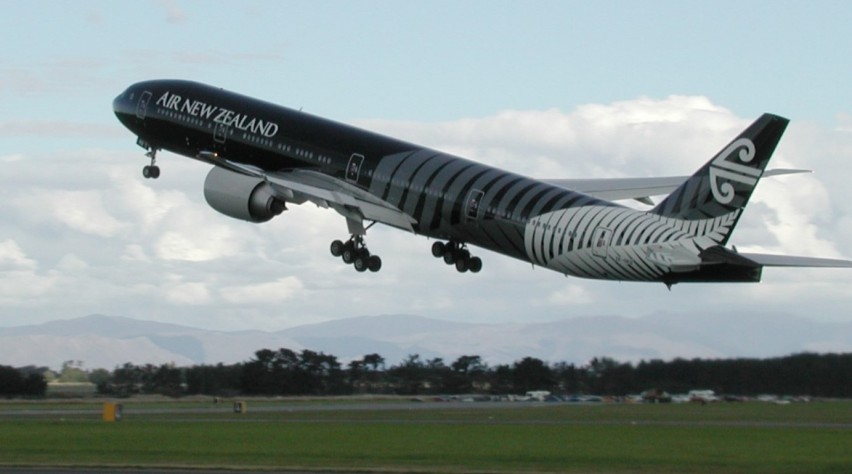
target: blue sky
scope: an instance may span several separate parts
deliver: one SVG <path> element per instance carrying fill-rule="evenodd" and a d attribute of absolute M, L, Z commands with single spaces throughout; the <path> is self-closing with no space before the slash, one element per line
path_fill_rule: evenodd
<path fill-rule="evenodd" d="M 328 241 L 344 236 L 345 226 L 336 214 L 302 206 L 263 227 L 230 221 L 207 208 L 200 194 L 206 167 L 172 155 L 162 156 L 163 178 L 155 182 L 141 180 L 142 151 L 111 114 L 111 99 L 131 83 L 152 78 L 193 79 L 379 131 L 534 176 L 595 177 L 691 173 L 761 112 L 775 112 L 793 120 L 775 159 L 779 165 L 814 168 L 817 174 L 762 183 L 732 242 L 758 250 L 832 257 L 852 257 L 852 191 L 845 189 L 852 172 L 851 3 L 841 1 L 449 2 L 298 2 L 140 1 L 0 2 L 0 101 L 0 200 L 0 326 L 101 312 L 227 329 L 246 327 L 270 329 L 354 315 L 407 313 L 449 319 L 483 321 L 614 313 L 635 316 L 698 305 L 717 306 L 727 312 L 749 310 L 784 311 L 834 320 L 848 320 L 850 274 L 837 271 L 766 270 L 763 284 L 665 287 L 573 280 L 489 253 L 482 275 L 456 275 L 430 258 L 428 240 L 377 227 L 370 241 L 386 261 L 382 273 L 364 279 L 325 254 Z M 639 119 L 648 126 L 641 135 L 629 126 Z"/>
<path fill-rule="evenodd" d="M 110 122 L 109 110 L 95 106 L 111 86 L 116 94 L 125 83 L 148 77 L 190 77 L 345 119 L 370 118 L 437 120 L 482 116 L 506 109 L 557 108 L 568 110 L 581 104 L 680 94 L 705 96 L 747 117 L 771 110 L 799 119 L 830 120 L 851 102 L 848 24 L 852 24 L 852 8 L 845 2 L 502 2 L 178 2 L 3 2 L 2 32 L 5 94 L 18 116 L 51 116 L 60 92 L 85 120 Z"/>

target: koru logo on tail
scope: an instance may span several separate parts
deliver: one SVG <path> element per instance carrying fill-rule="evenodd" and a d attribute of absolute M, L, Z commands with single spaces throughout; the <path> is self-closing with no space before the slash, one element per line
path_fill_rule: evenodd
<path fill-rule="evenodd" d="M 762 173 L 761 170 L 735 162 L 734 157 L 744 163 L 749 163 L 755 157 L 756 151 L 754 143 L 748 138 L 740 138 L 732 143 L 715 158 L 711 164 L 709 172 L 711 189 L 714 199 L 721 204 L 730 204 L 735 195 L 735 189 L 731 182 L 737 182 L 754 187 Z"/>

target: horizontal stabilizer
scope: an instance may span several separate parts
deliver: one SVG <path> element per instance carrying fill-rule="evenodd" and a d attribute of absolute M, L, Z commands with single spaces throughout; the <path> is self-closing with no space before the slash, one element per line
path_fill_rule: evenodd
<path fill-rule="evenodd" d="M 703 263 L 711 265 L 716 264 L 724 264 L 748 267 L 756 267 L 760 265 L 758 263 L 745 257 L 741 254 L 721 246 L 714 246 L 701 251 L 700 256 Z"/>
<path fill-rule="evenodd" d="M 763 266 L 780 267 L 814 267 L 837 268 L 852 268 L 852 261 L 848 260 L 810 257 L 780 255 L 749 253 L 739 253 L 738 255 Z"/>

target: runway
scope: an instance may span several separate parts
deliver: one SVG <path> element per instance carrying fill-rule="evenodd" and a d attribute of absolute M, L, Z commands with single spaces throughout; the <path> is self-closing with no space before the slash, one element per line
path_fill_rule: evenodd
<path fill-rule="evenodd" d="M 211 404 L 201 407 L 157 408 L 147 408 L 144 403 L 128 404 L 123 411 L 123 416 L 126 421 L 143 419 L 147 416 L 176 415 L 162 421 L 177 423 L 203 423 L 207 422 L 236 423 L 275 423 L 288 422 L 311 423 L 396 424 L 489 424 L 512 425 L 590 425 L 675 426 L 686 427 L 690 426 L 764 428 L 779 428 L 852 429 L 852 423 L 836 422 L 724 420 L 573 419 L 552 419 L 532 417 L 521 420 L 488 418 L 482 419 L 422 419 L 383 417 L 368 419 L 354 417 L 350 418 L 345 415 L 367 412 L 384 413 L 445 410 L 450 412 L 525 409 L 533 410 L 558 406 L 571 407 L 599 407 L 604 409 L 615 405 L 592 402 L 501 402 L 497 401 L 475 402 L 450 401 L 446 402 L 409 401 L 387 402 L 348 402 L 326 403 L 283 402 L 279 404 L 255 406 L 250 401 L 247 411 L 252 414 L 300 414 L 338 412 L 340 416 L 311 418 L 301 416 L 297 419 L 283 421 L 279 418 L 237 417 L 230 403 Z M 9 418 L 100 417 L 101 409 L 28 409 L 5 411 L 0 404 L 0 419 Z M 188 415 L 184 419 L 179 415 Z"/>

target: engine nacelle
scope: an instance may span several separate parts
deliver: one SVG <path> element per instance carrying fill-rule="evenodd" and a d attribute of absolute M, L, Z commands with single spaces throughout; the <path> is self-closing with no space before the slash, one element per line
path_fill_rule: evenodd
<path fill-rule="evenodd" d="M 286 208 L 285 202 L 276 198 L 274 193 L 269 184 L 261 179 L 237 173 L 215 166 L 207 175 L 204 186 L 204 196 L 209 205 L 217 211 L 230 217 L 256 223 L 265 222 L 282 213 Z"/>

